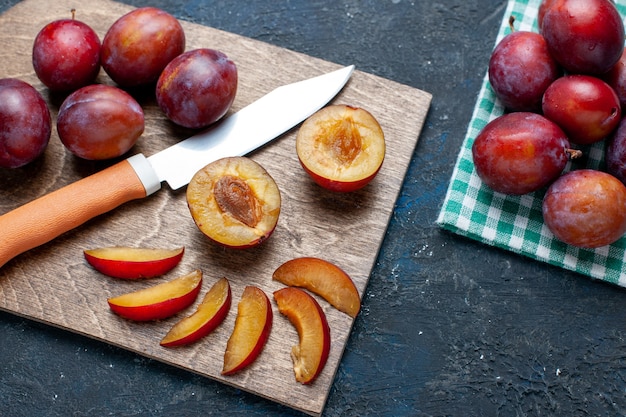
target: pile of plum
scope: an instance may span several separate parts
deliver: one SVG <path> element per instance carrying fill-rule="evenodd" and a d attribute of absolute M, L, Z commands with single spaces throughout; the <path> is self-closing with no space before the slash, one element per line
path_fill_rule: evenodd
<path fill-rule="evenodd" d="M 134 97 L 134 93 L 148 88 L 154 91 L 158 105 L 168 119 L 178 125 L 192 129 L 204 128 L 222 118 L 233 103 L 237 89 L 238 77 L 236 65 L 220 50 L 201 48 L 185 51 L 186 39 L 183 28 L 177 19 L 163 10 L 153 7 L 142 7 L 123 15 L 111 25 L 101 41 L 99 36 L 88 24 L 76 19 L 74 9 L 71 17 L 52 21 L 41 28 L 33 42 L 32 63 L 36 75 L 52 95 L 64 98 L 58 110 L 56 126 L 59 137 L 64 146 L 76 156 L 89 160 L 103 160 L 121 156 L 131 149 L 144 131 L 145 121 L 143 109 Z M 31 84 L 16 78 L 0 78 L 0 168 L 18 168 L 31 162 L 43 153 L 49 142 L 52 129 L 51 112 L 44 98 Z M 102 68 L 114 83 L 99 83 L 97 79 Z"/>
<path fill-rule="evenodd" d="M 510 19 L 511 32 L 495 46 L 489 62 L 489 81 L 497 98 L 505 106 L 505 113 L 491 121 L 479 132 L 472 146 L 473 161 L 477 173 L 483 182 L 494 191 L 510 195 L 520 195 L 537 191 L 542 192 L 542 211 L 545 224 L 559 240 L 576 247 L 595 248 L 612 244 L 626 233 L 626 124 L 622 110 L 626 105 L 626 55 L 624 51 L 625 31 L 622 17 L 611 0 L 543 0 L 538 11 L 538 32 L 514 30 L 514 18 Z M 585 166 L 586 155 L 597 142 L 603 145 L 605 166 L 592 168 Z M 564 173 L 569 160 L 573 168 Z"/>

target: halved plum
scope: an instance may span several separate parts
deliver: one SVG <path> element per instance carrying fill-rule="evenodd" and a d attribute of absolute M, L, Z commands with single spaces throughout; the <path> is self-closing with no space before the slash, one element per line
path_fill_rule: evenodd
<path fill-rule="evenodd" d="M 329 190 L 341 192 L 350 192 L 361 188 L 368 184 L 376 175 L 382 166 L 386 150 L 384 134 L 380 125 L 371 113 L 361 108 L 347 105 L 330 105 L 320 110 L 308 118 L 299 129 L 296 139 L 296 153 L 303 168 L 317 184 Z"/>
<path fill-rule="evenodd" d="M 277 185 L 268 172 L 258 163 L 247 157 L 226 157 L 210 163 L 195 174 L 187 188 L 187 203 L 193 219 L 199 229 L 213 241 L 231 248 L 246 248 L 258 245 L 268 239 L 277 225 L 281 207 L 281 196 Z"/>

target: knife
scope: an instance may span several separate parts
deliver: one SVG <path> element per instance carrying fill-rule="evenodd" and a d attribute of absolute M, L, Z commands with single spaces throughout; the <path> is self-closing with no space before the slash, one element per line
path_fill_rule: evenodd
<path fill-rule="evenodd" d="M 348 81 L 354 69 L 353 65 L 319 76 L 279 87 L 215 125 L 200 133 L 146 158 L 143 154 L 136 154 L 103 170 L 41 197 L 0 216 L 0 267 L 19 254 L 46 243 L 97 216 L 112 210 L 124 203 L 151 195 L 160 189 L 162 182 L 167 182 L 171 189 L 175 190 L 187 185 L 197 171 L 212 161 L 229 156 L 243 156 L 273 140 L 307 118 L 334 98 Z"/>

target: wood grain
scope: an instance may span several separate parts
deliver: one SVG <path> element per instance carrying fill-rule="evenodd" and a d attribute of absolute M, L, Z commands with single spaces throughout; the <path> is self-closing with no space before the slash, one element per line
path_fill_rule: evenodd
<path fill-rule="evenodd" d="M 129 203 L 10 261 L 0 271 L 0 309 L 90 337 L 237 387 L 313 415 L 321 414 L 354 321 L 320 299 L 331 328 L 332 343 L 329 361 L 317 381 L 309 387 L 295 382 L 290 355 L 291 344 L 297 344 L 297 332 L 275 307 L 275 323 L 264 352 L 250 368 L 229 378 L 220 376 L 225 345 L 234 324 L 237 303 L 245 285 L 254 284 L 270 294 L 282 286 L 271 280 L 272 272 L 282 263 L 297 256 L 318 256 L 337 264 L 353 278 L 362 297 L 432 99 L 429 93 L 356 70 L 349 83 L 333 102 L 365 107 L 379 120 L 387 140 L 387 155 L 382 169 L 370 186 L 351 194 L 330 193 L 313 184 L 302 170 L 295 155 L 295 128 L 250 156 L 266 168 L 281 189 L 283 204 L 278 226 L 272 238 L 257 248 L 241 251 L 228 250 L 212 244 L 196 228 L 187 209 L 184 189 L 174 192 L 166 187 L 149 198 Z M 231 281 L 234 302 L 226 321 L 212 334 L 196 345 L 173 349 L 160 347 L 158 342 L 181 315 L 156 323 L 131 323 L 109 312 L 106 298 L 179 276 L 197 267 L 205 273 L 205 290 L 223 275 Z M 236 111 L 277 86 L 337 69 L 339 65 L 208 27 L 182 22 L 187 36 L 187 49 L 206 47 L 222 50 L 238 64 L 239 88 L 232 111 Z M 101 37 L 116 19 L 133 8 L 106 0 L 89 2 L 26 0 L 0 16 L 0 41 L 4 46 L 0 63 L 0 77 L 15 77 L 31 83 L 46 97 L 54 117 L 63 98 L 50 95 L 33 73 L 30 52 L 37 31 L 50 20 L 68 16 L 71 8 L 79 9 L 77 18 L 91 25 Z M 14 170 L 0 170 L 0 214 L 111 165 L 114 161 L 96 163 L 79 160 L 66 151 L 54 132 L 44 156 L 26 167 Z M 83 249 L 115 245 L 166 247 L 186 246 L 186 253 L 180 265 L 169 275 L 149 281 L 125 282 L 102 276 L 89 267 L 82 256 Z M 134 92 L 146 113 L 146 132 L 131 153 L 141 152 L 150 155 L 194 133 L 170 124 L 159 110 L 150 92 Z M 113 84 L 102 71 L 98 82 Z"/>

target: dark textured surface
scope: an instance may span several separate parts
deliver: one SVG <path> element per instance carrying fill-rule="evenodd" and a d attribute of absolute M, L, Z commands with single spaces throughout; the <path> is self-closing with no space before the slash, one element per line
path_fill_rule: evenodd
<path fill-rule="evenodd" d="M 624 290 L 443 232 L 434 225 L 507 2 L 499 0 L 408 1 L 404 0 L 338 1 L 156 1 L 128 1 L 135 6 L 152 5 L 161 7 L 179 18 L 233 32 L 341 64 L 355 64 L 358 69 L 431 92 L 434 100 L 386 237 L 325 410 L 326 416 L 530 416 L 553 415 L 582 416 L 618 416 L 626 414 L 626 295 Z M 135 416 L 256 415 L 299 416 L 297 412 L 243 392 L 101 343 L 1 312 L 0 317 L 0 416 Z M 0 10 L 5 10 L 16 2 L 0 0 Z"/>

